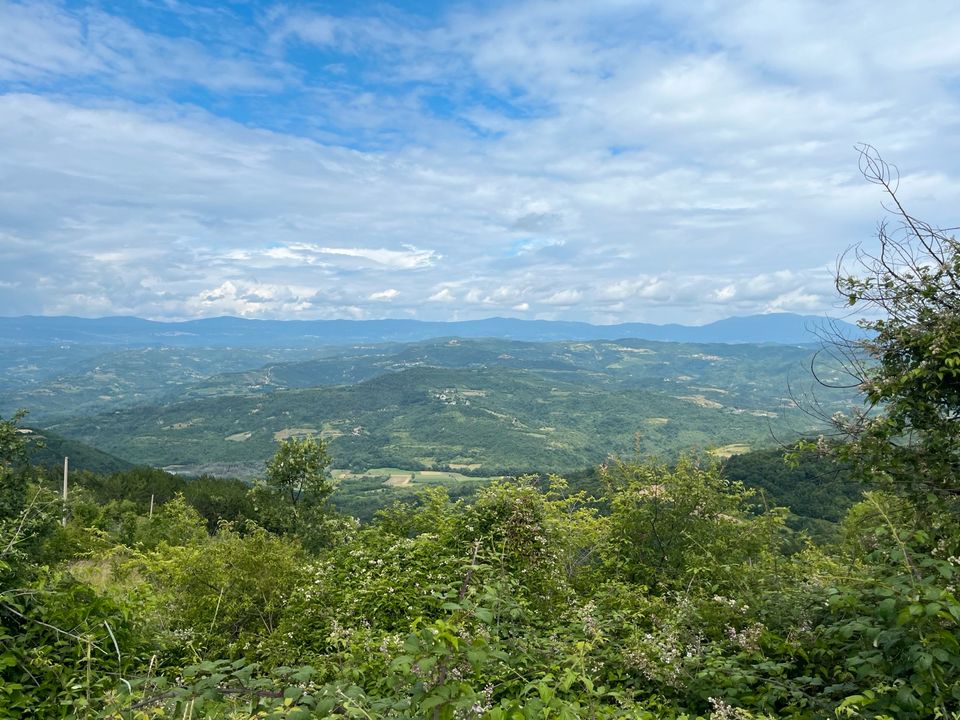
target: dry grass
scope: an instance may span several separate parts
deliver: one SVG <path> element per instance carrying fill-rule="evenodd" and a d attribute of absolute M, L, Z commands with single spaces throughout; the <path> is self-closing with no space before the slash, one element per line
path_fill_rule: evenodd
<path fill-rule="evenodd" d="M 723 404 L 707 398 L 703 395 L 693 395 L 691 396 L 678 396 L 677 399 L 678 399 L 693 403 L 701 407 L 715 409 L 723 408 Z"/>
<path fill-rule="evenodd" d="M 733 443 L 735 444 L 730 444 L 710 450 L 709 453 L 714 456 L 722 459 L 726 459 L 734 455 L 743 454 L 749 452 L 751 449 L 749 445 L 742 443 Z"/>
<path fill-rule="evenodd" d="M 317 434 L 316 428 L 285 428 L 274 433 L 274 439 L 279 442 L 292 438 L 300 438 L 311 437 Z"/>

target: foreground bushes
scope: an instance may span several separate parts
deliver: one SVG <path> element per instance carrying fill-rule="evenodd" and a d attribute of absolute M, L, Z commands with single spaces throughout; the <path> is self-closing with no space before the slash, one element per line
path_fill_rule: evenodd
<path fill-rule="evenodd" d="M 65 529 L 58 526 L 59 505 L 21 503 L 4 524 L 3 589 L 0 595 L 0 705 L 11 718 L 32 710 L 44 717 L 393 717 L 397 718 L 816 717 L 946 717 L 960 705 L 957 580 L 960 551 L 954 508 L 944 504 L 935 513 L 889 495 L 873 494 L 851 510 L 837 547 L 798 546 L 779 511 L 761 510 L 743 487 L 726 482 L 716 468 L 685 459 L 675 467 L 619 463 L 605 469 L 604 514 L 582 495 L 570 495 L 562 481 L 515 480 L 485 488 L 468 504 L 430 490 L 418 505 L 395 505 L 366 528 L 320 513 L 322 549 L 306 551 L 296 532 L 281 537 L 252 524 L 223 523 L 209 536 L 203 519 L 177 496 L 148 516 L 111 524 L 95 513 L 77 513 Z M 12 535 L 25 518 L 33 529 L 30 553 Z"/>

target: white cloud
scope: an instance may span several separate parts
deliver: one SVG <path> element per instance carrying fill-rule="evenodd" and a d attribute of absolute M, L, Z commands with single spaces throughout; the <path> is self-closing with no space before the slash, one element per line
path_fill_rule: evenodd
<path fill-rule="evenodd" d="M 367 260 L 388 267 L 398 269 L 412 269 L 432 266 L 440 257 L 433 250 L 419 250 L 412 246 L 406 245 L 403 250 L 394 250 L 383 248 L 351 248 L 317 247 L 315 251 L 322 254 L 339 255 Z"/>
<path fill-rule="evenodd" d="M 718 302 L 724 302 L 733 299 L 736 295 L 737 289 L 735 284 L 729 284 L 715 290 L 711 294 L 712 299 Z"/>
<path fill-rule="evenodd" d="M 218 91 L 260 91 L 280 88 L 283 83 L 282 77 L 288 70 L 279 63 L 264 63 L 241 57 L 225 57 L 209 51 L 200 43 L 190 39 L 172 37 L 144 31 L 115 16 L 89 8 L 71 12 L 60 5 L 46 2 L 22 3 L 6 0 L 0 3 L 0 78 L 25 81 L 50 79 L 59 76 L 96 78 L 111 85 L 126 87 L 175 82 L 199 85 Z"/>
<path fill-rule="evenodd" d="M 369 299 L 376 301 L 389 301 L 395 299 L 400 294 L 399 291 L 393 288 L 390 288 L 370 294 Z"/>
<path fill-rule="evenodd" d="M 3 1 L 0 5 L 0 76 L 6 79 L 27 78 L 49 74 L 80 73 L 93 71 L 100 67 L 99 61 L 84 47 L 81 24 L 52 5 L 42 4 L 30 5 Z"/>
<path fill-rule="evenodd" d="M 555 292 L 542 299 L 542 302 L 547 305 L 568 306 L 573 305 L 581 301 L 583 297 L 583 294 L 580 290 L 568 289 Z"/>
<path fill-rule="evenodd" d="M 427 302 L 438 302 L 449 303 L 456 302 L 456 298 L 449 288 L 442 288 L 428 297 Z"/>
<path fill-rule="evenodd" d="M 467 304 L 479 304 L 484 302 L 484 293 L 478 288 L 471 288 L 466 294 L 463 299 Z"/>
<path fill-rule="evenodd" d="M 202 310 L 204 315 L 225 314 L 246 317 L 255 317 L 261 315 L 266 307 L 275 310 L 279 308 L 286 312 L 294 314 L 310 308 L 311 304 L 307 298 L 312 294 L 310 289 L 260 283 L 227 280 L 214 288 L 202 291 L 189 300 L 189 304 L 195 309 Z"/>

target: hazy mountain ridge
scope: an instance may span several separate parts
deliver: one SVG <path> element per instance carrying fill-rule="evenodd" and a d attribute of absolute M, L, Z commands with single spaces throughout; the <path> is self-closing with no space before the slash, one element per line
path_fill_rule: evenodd
<path fill-rule="evenodd" d="M 38 316 L 0 317 L 0 346 L 23 346 L 74 343 L 90 345 L 161 345 L 181 347 L 214 346 L 247 347 L 279 346 L 292 347 L 339 345 L 364 342 L 409 342 L 440 337 L 493 337 L 528 341 L 591 340 L 629 338 L 679 342 L 764 343 L 803 344 L 819 342 L 822 337 L 836 331 L 851 337 L 862 337 L 861 328 L 841 320 L 784 313 L 727 318 L 701 326 L 689 326 L 674 324 L 626 323 L 611 325 L 596 325 L 580 322 L 495 318 L 454 322 L 436 322 L 402 319 L 368 320 L 259 320 L 230 317 L 220 317 L 178 322 L 161 322 L 132 317 L 87 318 Z"/>

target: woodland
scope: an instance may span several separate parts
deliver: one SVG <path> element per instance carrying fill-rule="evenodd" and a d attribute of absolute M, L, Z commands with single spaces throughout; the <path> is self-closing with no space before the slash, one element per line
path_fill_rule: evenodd
<path fill-rule="evenodd" d="M 960 294 L 960 246 L 952 236 L 911 216 L 897 201 L 894 171 L 867 147 L 861 157 L 865 176 L 888 192 L 896 215 L 880 229 L 880 253 L 852 250 L 836 280 L 841 296 L 871 319 L 861 322 L 869 335 L 829 347 L 864 401 L 853 410 L 828 414 L 829 431 L 763 457 L 729 461 L 687 453 L 666 462 L 622 453 L 580 478 L 539 473 L 496 479 L 455 498 L 441 484 L 399 497 L 364 521 L 337 509 L 329 449 L 322 438 L 285 438 L 253 485 L 207 477 L 189 482 L 152 469 L 80 474 L 66 504 L 59 499 L 56 475 L 28 461 L 31 437 L 19 412 L 0 422 L 0 718 L 570 718 L 960 718 Z M 803 478 L 828 472 L 844 478 L 822 492 Z"/>

